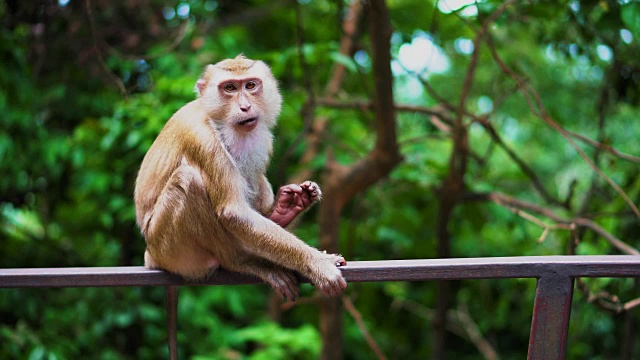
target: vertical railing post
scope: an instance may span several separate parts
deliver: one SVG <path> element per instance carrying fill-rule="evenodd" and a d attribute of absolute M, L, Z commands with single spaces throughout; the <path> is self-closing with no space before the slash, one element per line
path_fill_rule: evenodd
<path fill-rule="evenodd" d="M 166 286 L 166 302 L 167 318 L 168 334 L 168 338 L 169 360 L 178 360 L 177 337 L 177 317 L 178 295 L 178 286 Z"/>
<path fill-rule="evenodd" d="M 551 273 L 538 278 L 529 343 L 528 360 L 562 360 L 565 356 L 569 322 L 574 283 L 574 279 L 566 275 Z"/>

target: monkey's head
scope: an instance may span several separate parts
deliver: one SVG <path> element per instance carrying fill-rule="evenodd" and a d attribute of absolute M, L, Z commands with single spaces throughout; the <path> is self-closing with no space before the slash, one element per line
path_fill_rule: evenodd
<path fill-rule="evenodd" d="M 250 60 L 241 54 L 232 59 L 227 59 L 206 67 L 202 76 L 196 83 L 196 91 L 207 110 L 212 120 L 219 122 L 224 122 L 242 131 L 248 132 L 261 124 L 270 127 L 274 126 L 281 109 L 282 99 L 278 89 L 277 82 L 268 66 L 263 61 Z"/>

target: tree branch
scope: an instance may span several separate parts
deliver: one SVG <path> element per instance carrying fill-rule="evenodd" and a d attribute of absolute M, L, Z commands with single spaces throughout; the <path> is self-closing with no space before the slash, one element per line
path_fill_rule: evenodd
<path fill-rule="evenodd" d="M 565 208 L 569 207 L 568 202 L 562 202 L 551 195 L 546 189 L 532 168 L 517 155 L 514 150 L 507 146 L 507 145 L 489 121 L 485 118 L 480 118 L 476 117 L 477 122 L 481 124 L 496 144 L 505 151 L 511 160 L 515 162 L 520 169 L 531 181 L 533 186 L 544 200 L 551 204 L 561 206 Z"/>
<path fill-rule="evenodd" d="M 462 338 L 467 340 L 473 344 L 485 360 L 499 360 L 500 357 L 489 341 L 483 337 L 481 332 L 474 320 L 471 317 L 466 306 L 462 306 L 459 310 L 448 310 L 447 314 L 448 320 L 446 330 Z M 393 307 L 400 307 L 428 321 L 433 320 L 435 311 L 421 304 L 411 300 L 403 299 L 394 302 Z"/>
<path fill-rule="evenodd" d="M 369 346 L 375 354 L 378 360 L 387 359 L 387 358 L 381 350 L 369 332 L 366 325 L 363 320 L 362 316 L 355 307 L 353 303 L 349 297 L 343 295 L 342 299 L 344 307 L 352 316 L 361 333 Z"/>
<path fill-rule="evenodd" d="M 306 129 L 306 136 L 307 146 L 301 158 L 301 163 L 310 163 L 320 152 L 322 148 L 322 140 L 326 132 L 329 118 L 321 117 L 312 122 Z M 353 46 L 358 22 L 362 12 L 362 5 L 361 1 L 352 1 L 349 6 L 347 15 L 343 22 L 343 34 L 341 38 L 339 51 L 341 55 L 347 56 L 351 53 Z M 325 90 L 324 98 L 332 98 L 339 90 L 346 72 L 343 64 L 336 62 L 333 66 L 330 79 Z M 312 169 L 306 168 L 291 176 L 291 181 L 298 183 L 311 178 L 312 173 Z"/>
<path fill-rule="evenodd" d="M 374 104 L 370 101 L 364 99 L 360 100 L 343 101 L 329 98 L 322 98 L 317 100 L 316 105 L 321 106 L 342 109 L 359 109 L 365 111 L 373 111 L 375 108 Z M 448 123 L 452 123 L 452 120 L 441 106 L 427 107 L 408 104 L 394 104 L 393 106 L 396 111 L 416 112 L 440 117 Z"/>
<path fill-rule="evenodd" d="M 540 118 L 551 127 L 563 136 L 568 143 L 573 147 L 588 165 L 616 191 L 634 212 L 639 219 L 640 217 L 640 211 L 637 207 L 631 200 L 624 190 L 598 167 L 573 140 L 569 133 L 554 120 L 547 112 L 539 94 L 529 85 L 514 71 L 506 65 L 497 52 L 489 35 L 486 40 L 494 60 L 503 72 L 515 81 L 526 100 L 532 113 L 536 114 Z"/>
<path fill-rule="evenodd" d="M 133 61 L 142 60 L 148 61 L 156 59 L 167 54 L 171 52 L 180 45 L 186 36 L 188 32 L 190 25 L 190 20 L 186 19 L 180 24 L 178 32 L 176 36 L 173 40 L 171 44 L 156 53 L 152 54 L 141 54 L 137 55 L 129 54 L 125 54 L 120 51 L 112 46 L 106 43 L 103 44 L 107 48 L 108 52 L 122 59 L 129 60 Z"/>
<path fill-rule="evenodd" d="M 93 45 L 93 48 L 99 63 L 105 72 L 109 77 L 116 85 L 125 98 L 128 96 L 127 91 L 123 82 L 117 75 L 113 73 L 104 60 L 102 53 L 98 45 L 98 32 L 93 13 L 90 0 L 85 0 L 86 11 L 89 21 Z"/>
<path fill-rule="evenodd" d="M 596 141 L 585 136 L 568 130 L 564 130 L 567 134 L 595 148 L 603 150 L 615 156 L 620 158 L 631 162 L 640 163 L 640 157 L 624 153 L 614 148 L 610 145 L 600 142 Z"/>
<path fill-rule="evenodd" d="M 375 94 L 374 98 L 375 114 L 376 141 L 374 149 L 366 156 L 349 167 L 343 167 L 333 163 L 329 163 L 329 172 L 326 177 L 328 184 L 336 193 L 337 208 L 341 209 L 344 204 L 359 192 L 373 184 L 388 174 L 395 165 L 402 159 L 398 149 L 392 88 L 393 82 L 391 71 L 390 38 L 392 32 L 388 10 L 383 0 L 373 0 L 368 3 L 370 26 L 370 36 L 372 45 L 373 75 L 375 82 Z"/>
<path fill-rule="evenodd" d="M 465 199 L 470 201 L 479 200 L 488 200 L 508 209 L 515 208 L 521 210 L 527 210 L 544 216 L 560 224 L 574 224 L 591 230 L 605 239 L 614 247 L 623 253 L 631 255 L 640 255 L 640 251 L 614 236 L 599 225 L 590 219 L 581 217 L 569 219 L 564 218 L 547 208 L 522 200 L 514 198 L 504 194 L 495 192 L 481 194 L 477 193 L 473 194 L 466 194 Z"/>

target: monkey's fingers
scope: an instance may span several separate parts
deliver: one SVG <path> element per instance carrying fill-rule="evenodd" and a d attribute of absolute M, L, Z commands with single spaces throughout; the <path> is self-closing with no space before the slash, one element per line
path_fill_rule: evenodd
<path fill-rule="evenodd" d="M 301 184 L 300 183 L 301 188 L 305 190 L 311 197 L 312 201 L 315 201 L 322 196 L 322 193 L 319 186 L 314 182 L 310 181 L 306 181 Z"/>
<path fill-rule="evenodd" d="M 312 195 L 307 192 L 305 192 L 301 194 L 300 195 L 296 194 L 294 199 L 293 204 L 299 208 L 299 212 L 301 212 L 310 207 L 313 202 L 315 201 L 312 196 Z"/>
<path fill-rule="evenodd" d="M 298 208 L 293 216 L 293 217 L 306 208 L 312 201 L 308 192 L 298 185 L 292 184 L 281 187 L 275 199 L 276 206 L 275 211 L 283 214 L 291 210 Z"/>
<path fill-rule="evenodd" d="M 303 192 L 303 188 L 301 186 L 294 184 L 290 184 L 280 187 L 279 192 L 280 193 L 284 193 L 289 194 L 293 193 L 300 194 Z"/>
<path fill-rule="evenodd" d="M 336 262 L 336 266 L 340 267 L 341 266 L 346 266 L 347 264 L 346 260 L 340 255 L 338 254 L 334 254 L 339 257 Z"/>
<path fill-rule="evenodd" d="M 347 287 L 347 284 L 344 278 L 340 276 L 330 281 L 323 282 L 323 283 L 316 286 L 321 292 L 327 296 L 334 297 L 340 296 Z"/>
<path fill-rule="evenodd" d="M 318 271 L 318 276 L 311 279 L 314 286 L 327 296 L 335 297 L 340 295 L 346 288 L 347 284 L 340 270 L 336 268 L 336 264 L 346 264 L 346 262 L 342 256 L 334 254 L 328 254 L 323 251 L 321 257 L 324 258 L 322 262 L 321 271 Z"/>

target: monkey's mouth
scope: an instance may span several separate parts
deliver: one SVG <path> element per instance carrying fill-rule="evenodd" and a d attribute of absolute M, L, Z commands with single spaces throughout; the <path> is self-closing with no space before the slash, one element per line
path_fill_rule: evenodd
<path fill-rule="evenodd" d="M 244 127 L 251 127 L 255 125 L 257 123 L 258 119 L 257 117 L 253 117 L 237 122 L 238 125 Z"/>

